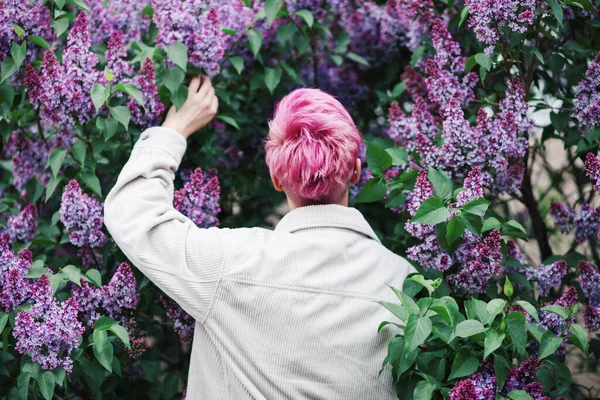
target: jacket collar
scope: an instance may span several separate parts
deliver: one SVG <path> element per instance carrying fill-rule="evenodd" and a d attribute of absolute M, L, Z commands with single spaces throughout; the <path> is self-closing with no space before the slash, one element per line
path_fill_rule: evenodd
<path fill-rule="evenodd" d="M 297 208 L 287 213 L 280 221 L 276 227 L 275 231 L 293 232 L 304 229 L 323 227 L 343 228 L 353 230 L 363 234 L 379 242 L 380 241 L 362 214 L 355 208 L 343 206 L 335 204 L 327 204 L 325 205 L 312 205 Z"/>

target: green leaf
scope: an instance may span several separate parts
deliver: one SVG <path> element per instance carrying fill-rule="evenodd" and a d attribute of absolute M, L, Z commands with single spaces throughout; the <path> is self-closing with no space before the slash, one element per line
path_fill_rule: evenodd
<path fill-rule="evenodd" d="M 497 314 L 498 315 L 503 310 L 506 304 L 506 300 L 500 299 L 492 299 L 487 305 L 486 310 L 487 308 L 488 316 L 487 321 L 483 322 L 486 324 L 489 324 L 493 322 Z"/>
<path fill-rule="evenodd" d="M 407 321 L 408 317 L 408 313 L 403 305 L 399 304 L 391 303 L 382 301 L 378 303 L 387 309 L 395 316 L 401 320 L 405 322 Z"/>
<path fill-rule="evenodd" d="M 280 24 L 277 29 L 276 34 L 277 37 L 279 41 L 283 44 L 284 44 L 293 37 L 297 29 L 295 24 L 291 23 L 288 23 L 284 24 Z"/>
<path fill-rule="evenodd" d="M 431 168 L 428 172 L 428 178 L 434 187 L 436 195 L 441 198 L 445 200 L 450 199 L 453 193 L 453 186 L 452 182 L 446 173 L 440 170 L 435 169 Z"/>
<path fill-rule="evenodd" d="M 507 331 L 515 348 L 520 355 L 524 355 L 525 353 L 527 341 L 527 333 L 523 322 L 515 319 L 506 319 L 507 327 Z"/>
<path fill-rule="evenodd" d="M 461 10 L 459 23 L 459 27 L 461 27 L 469 14 L 470 7 L 468 5 Z"/>
<path fill-rule="evenodd" d="M 384 181 L 380 178 L 370 178 L 361 189 L 356 199 L 356 203 L 368 203 L 378 201 L 384 198 L 387 192 L 387 187 Z"/>
<path fill-rule="evenodd" d="M 64 379 L 66 374 L 65 369 L 62 367 L 58 367 L 53 370 L 53 373 L 55 377 L 55 381 L 57 385 L 63 386 Z"/>
<path fill-rule="evenodd" d="M 303 9 L 305 10 L 300 10 L 295 13 L 297 15 L 306 23 L 309 28 L 312 28 L 314 22 L 314 18 L 312 13 L 308 10 Z"/>
<path fill-rule="evenodd" d="M 450 214 L 449 210 L 445 207 L 442 199 L 438 197 L 433 197 L 424 201 L 421 205 L 417 211 L 415 215 L 410 221 L 430 225 L 435 225 L 440 223 L 445 222 Z"/>
<path fill-rule="evenodd" d="M 66 0 L 66 2 L 75 6 L 89 13 L 91 13 L 91 11 L 89 7 L 87 6 L 83 0 Z"/>
<path fill-rule="evenodd" d="M 404 332 L 405 344 L 405 351 L 411 352 L 416 349 L 420 345 L 424 343 L 431 333 L 432 329 L 432 325 L 431 320 L 427 317 L 418 315 L 413 313 L 409 315 Z"/>
<path fill-rule="evenodd" d="M 0 312 L 0 333 L 3 331 L 7 323 L 9 318 L 8 314 L 4 313 L 5 312 Z"/>
<path fill-rule="evenodd" d="M 127 131 L 128 129 L 128 125 L 130 121 L 131 115 L 130 111 L 127 107 L 123 106 L 117 106 L 115 107 L 110 107 L 110 112 L 113 117 L 124 126 Z"/>
<path fill-rule="evenodd" d="M 540 52 L 536 47 L 530 47 L 529 50 L 535 55 L 542 65 L 546 63 L 545 62 L 543 56 Z"/>
<path fill-rule="evenodd" d="M 233 117 L 226 115 L 221 115 L 221 114 L 214 117 L 219 120 L 220 120 L 225 123 L 234 127 L 239 130 L 240 128 L 237 122 Z"/>
<path fill-rule="evenodd" d="M 485 332 L 486 330 L 482 323 L 478 321 L 473 319 L 469 319 L 461 322 L 456 326 L 455 333 L 457 337 L 465 338 L 479 334 Z"/>
<path fill-rule="evenodd" d="M 118 323 L 117 322 L 110 318 L 105 316 L 102 316 L 95 321 L 94 326 L 95 329 L 107 330 L 108 329 L 114 325 Z"/>
<path fill-rule="evenodd" d="M 508 277 L 507 275 L 505 278 L 504 288 L 503 286 L 503 291 L 506 296 L 510 298 L 512 295 L 514 290 L 511 282 Z"/>
<path fill-rule="evenodd" d="M 14 23 L 13 24 L 13 28 L 18 37 L 22 37 L 24 35 L 24 31 L 22 27 Z"/>
<path fill-rule="evenodd" d="M 11 55 L 15 64 L 15 66 L 18 70 L 22 64 L 25 58 L 27 49 L 27 44 L 28 43 L 24 42 L 20 45 L 15 42 L 13 42 L 11 50 Z"/>
<path fill-rule="evenodd" d="M 570 326 L 570 329 L 568 333 L 567 338 L 587 356 L 588 354 L 588 344 L 589 340 L 588 335 L 586 331 L 582 326 L 577 323 L 575 323 Z M 1 327 L 2 325 L 0 317 L 0 332 L 2 331 Z"/>
<path fill-rule="evenodd" d="M 435 385 L 426 380 L 421 380 L 416 384 L 413 394 L 413 398 L 421 400 L 421 399 L 426 400 L 433 398 L 433 394 L 436 389 Z"/>
<path fill-rule="evenodd" d="M 491 58 L 483 53 L 477 53 L 479 54 L 475 54 L 475 59 L 476 63 L 480 65 L 485 71 L 490 71 L 492 65 L 492 61 Z"/>
<path fill-rule="evenodd" d="M 169 69 L 165 69 L 162 76 L 162 81 L 172 95 L 176 95 L 185 78 L 185 73 L 179 68 L 174 67 Z"/>
<path fill-rule="evenodd" d="M 177 374 L 172 373 L 168 373 L 164 378 L 161 387 L 161 391 L 164 399 L 170 399 L 174 397 L 178 390 L 179 378 Z"/>
<path fill-rule="evenodd" d="M 265 68 L 265 74 L 264 76 L 265 84 L 271 94 L 279 84 L 281 80 L 282 72 L 281 68 L 277 67 L 275 68 Z"/>
<path fill-rule="evenodd" d="M 539 317 L 536 309 L 532 304 L 528 302 L 523 300 L 520 300 L 515 302 L 515 304 L 520 306 L 521 307 L 537 322 L 539 322 Z"/>
<path fill-rule="evenodd" d="M 91 283 L 98 287 L 102 287 L 102 282 L 100 272 L 96 269 L 88 269 L 90 270 L 86 271 L 85 276 Z"/>
<path fill-rule="evenodd" d="M 112 373 L 112 364 L 114 353 L 113 345 L 109 342 L 105 340 L 101 348 L 97 348 L 94 344 L 93 351 L 94 355 L 101 365 L 107 370 Z"/>
<path fill-rule="evenodd" d="M 0 74 L 1 76 L 0 83 L 4 82 L 7 79 L 14 74 L 17 70 L 17 68 L 15 64 L 13 59 L 10 57 L 6 57 L 3 61 L 0 67 Z"/>
<path fill-rule="evenodd" d="M 67 17 L 63 17 L 55 20 L 51 23 L 51 26 L 55 29 L 56 33 L 56 37 L 58 38 L 68 29 L 69 25 L 69 20 Z"/>
<path fill-rule="evenodd" d="M 503 357 L 497 354 L 494 354 L 494 372 L 496 377 L 497 387 L 499 391 L 503 388 L 509 373 L 510 367 L 508 361 Z"/>
<path fill-rule="evenodd" d="M 188 55 L 187 47 L 182 43 L 175 43 L 165 48 L 165 50 L 169 58 L 180 68 L 185 72 L 187 71 L 187 67 Z"/>
<path fill-rule="evenodd" d="M 110 95 L 110 92 L 108 88 L 99 84 L 94 84 L 91 90 L 91 95 L 94 106 L 97 113 L 101 107 L 105 104 Z"/>
<path fill-rule="evenodd" d="M 247 33 L 249 46 L 249 47 L 254 57 L 256 57 L 261 47 L 263 42 L 263 38 L 261 33 L 257 30 L 253 28 L 250 28 Z"/>
<path fill-rule="evenodd" d="M 484 360 L 491 354 L 496 350 L 501 347 L 502 344 L 505 337 L 505 334 L 492 329 L 491 329 L 486 332 L 486 335 L 484 341 L 484 354 L 483 358 Z"/>
<path fill-rule="evenodd" d="M 472 233 L 477 236 L 480 236 L 482 232 L 482 218 L 475 215 L 467 213 L 465 213 L 461 215 L 464 219 L 465 224 L 467 229 Z"/>
<path fill-rule="evenodd" d="M 38 385 L 41 393 L 46 400 L 51 400 L 53 396 L 55 387 L 55 379 L 54 374 L 50 371 L 44 371 L 38 378 Z"/>
<path fill-rule="evenodd" d="M 564 320 L 565 320 L 569 318 L 568 311 L 564 308 L 560 306 L 556 305 L 549 305 L 542 307 L 541 310 L 547 311 L 558 315 Z"/>
<path fill-rule="evenodd" d="M 563 337 L 555 336 L 553 332 L 548 331 L 544 333 L 541 339 L 540 345 L 539 358 L 541 360 L 555 353 L 563 341 Z"/>
<path fill-rule="evenodd" d="M 549 4 L 558 23 L 562 28 L 563 25 L 563 21 L 564 15 L 562 7 L 556 0 L 546 0 L 548 4 Z"/>
<path fill-rule="evenodd" d="M 29 387 L 29 383 L 31 376 L 31 374 L 27 372 L 22 372 L 19 376 L 17 382 L 17 387 L 19 395 L 21 399 L 22 400 L 26 400 L 28 399 Z"/>
<path fill-rule="evenodd" d="M 383 148 L 373 143 L 368 143 L 367 146 L 366 157 L 367 163 L 372 172 L 376 174 L 382 174 L 384 170 L 392 166 L 393 160 L 392 156 Z"/>
<path fill-rule="evenodd" d="M 514 400 L 533 400 L 533 397 L 529 395 L 526 391 L 522 390 L 513 390 L 507 394 L 508 398 Z"/>
<path fill-rule="evenodd" d="M 412 298 L 402 291 L 399 290 L 393 287 L 390 287 L 399 300 L 401 301 L 406 308 L 410 314 L 418 314 L 419 312 L 419 308 Z"/>
<path fill-rule="evenodd" d="M 51 47 L 45 39 L 39 36 L 33 35 L 29 36 L 27 38 L 28 41 L 36 44 L 47 50 L 51 49 Z"/>
<path fill-rule="evenodd" d="M 461 209 L 466 212 L 471 214 L 476 215 L 481 217 L 484 216 L 490 204 L 486 199 L 482 198 L 476 198 L 464 205 Z"/>
<path fill-rule="evenodd" d="M 73 265 L 68 265 L 64 267 L 59 271 L 67 278 L 67 279 L 76 284 L 79 286 L 81 285 L 80 282 L 83 277 L 79 268 L 78 268 Z"/>
<path fill-rule="evenodd" d="M 105 123 L 104 132 L 104 140 L 107 141 L 117 132 L 118 128 L 118 121 L 114 118 L 108 118 L 110 119 L 106 119 Z"/>
<path fill-rule="evenodd" d="M 460 215 L 454 215 L 450 220 L 447 225 L 446 238 L 447 241 L 450 245 L 461 237 L 465 230 L 465 223 L 464 218 Z"/>
<path fill-rule="evenodd" d="M 99 180 L 95 173 L 90 171 L 86 171 L 82 173 L 81 174 L 81 178 L 83 182 L 88 187 L 93 191 L 100 196 L 102 196 L 101 185 Z"/>
<path fill-rule="evenodd" d="M 406 149 L 402 147 L 392 147 L 385 150 L 392 158 L 392 165 L 395 166 L 400 166 L 406 164 L 408 160 L 408 153 Z"/>
<path fill-rule="evenodd" d="M 432 284 L 433 281 L 429 280 L 426 280 L 423 275 L 417 274 L 419 275 L 414 275 L 408 278 L 408 279 L 416 282 L 425 288 L 426 288 L 430 295 L 435 291 L 435 289 Z"/>
<path fill-rule="evenodd" d="M 482 230 L 483 233 L 490 231 L 494 229 L 498 229 L 501 228 L 501 224 L 499 220 L 493 217 L 489 217 L 484 220 Z"/>
<path fill-rule="evenodd" d="M 421 58 L 424 53 L 425 53 L 426 47 L 425 45 L 421 45 L 414 49 L 412 56 L 411 57 L 410 65 L 414 67 Z"/>
<path fill-rule="evenodd" d="M 85 163 L 85 160 L 87 149 L 85 142 L 81 141 L 77 141 L 71 148 L 71 153 L 74 159 L 81 164 L 81 167 L 83 167 Z"/>
<path fill-rule="evenodd" d="M 404 194 L 404 189 L 400 188 L 391 191 L 386 202 L 385 207 L 388 208 L 396 208 L 400 206 L 405 203 L 406 199 L 405 195 Z"/>
<path fill-rule="evenodd" d="M 48 158 L 46 165 L 46 169 L 49 165 L 50 166 L 53 176 L 56 177 L 62 165 L 67 152 L 67 150 L 63 148 L 57 147 L 52 152 Z"/>
<path fill-rule="evenodd" d="M 130 83 L 126 83 L 124 84 L 119 84 L 116 86 L 116 90 L 119 91 L 123 92 L 129 95 L 135 99 L 137 103 L 141 105 L 142 106 L 144 106 L 144 102 L 142 92 L 138 89 L 136 85 Z"/>
<path fill-rule="evenodd" d="M 370 66 L 369 62 L 366 59 L 359 55 L 352 52 L 348 52 L 346 55 L 347 57 L 353 61 L 357 62 L 359 64 L 366 66 Z"/>
<path fill-rule="evenodd" d="M 452 380 L 458 378 L 470 375 L 475 372 L 478 368 L 480 363 L 476 357 L 470 357 L 465 360 L 462 359 L 462 357 L 457 356 L 454 361 L 452 365 L 450 376 L 449 375 L 448 380 Z"/>
<path fill-rule="evenodd" d="M 267 18 L 269 25 L 270 26 L 273 22 L 275 19 L 280 9 L 283 2 L 283 0 L 265 0 L 264 5 L 265 14 Z"/>
<path fill-rule="evenodd" d="M 93 332 L 93 338 L 94 342 L 93 346 L 95 347 L 97 351 L 101 352 L 105 344 L 108 340 L 108 335 L 106 330 L 96 329 Z"/>
<path fill-rule="evenodd" d="M 108 329 L 112 332 L 128 347 L 130 347 L 129 335 L 125 328 L 122 326 L 118 324 L 114 324 Z"/>
<path fill-rule="evenodd" d="M 543 336 L 543 335 L 546 331 L 546 330 L 540 327 L 538 326 L 540 325 L 530 323 L 526 323 L 525 326 L 526 326 L 529 333 L 540 343 Z"/>
<path fill-rule="evenodd" d="M 221 31 L 226 34 L 233 36 L 235 36 L 237 32 L 236 30 L 228 28 L 222 28 Z"/>
<path fill-rule="evenodd" d="M 242 57 L 240 56 L 234 56 L 229 58 L 229 60 L 234 68 L 238 74 L 239 75 L 243 71 L 244 67 L 244 61 Z"/>

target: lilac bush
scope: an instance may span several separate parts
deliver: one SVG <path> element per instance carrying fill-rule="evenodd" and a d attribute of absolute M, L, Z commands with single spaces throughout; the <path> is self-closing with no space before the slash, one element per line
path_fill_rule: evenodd
<path fill-rule="evenodd" d="M 379 1 L 309 0 L 182 0 L 70 1 L 6 0 L 0 2 L 0 324 L 3 347 L 0 374 L 0 398 L 181 398 L 196 321 L 137 271 L 103 228 L 103 201 L 143 129 L 159 124 L 170 106 L 180 107 L 186 97 L 189 75 L 210 74 L 221 104 L 216 120 L 191 140 L 175 180 L 174 207 L 200 228 L 271 226 L 273 212 L 285 199 L 273 190 L 264 161 L 263 140 L 275 102 L 297 86 L 319 87 L 340 99 L 349 109 L 365 139 L 360 180 L 350 188 L 350 202 L 364 214 L 387 247 L 407 258 L 420 272 L 406 281 L 399 303 L 383 304 L 396 315 L 381 326 L 392 338 L 382 374 L 392 374 L 398 392 L 412 398 L 478 399 L 515 398 L 551 399 L 584 397 L 577 369 L 594 370 L 599 353 L 600 309 L 599 193 L 600 189 L 600 48 L 594 38 L 599 26 L 598 1 L 470 0 L 459 2 L 400 0 Z"/>

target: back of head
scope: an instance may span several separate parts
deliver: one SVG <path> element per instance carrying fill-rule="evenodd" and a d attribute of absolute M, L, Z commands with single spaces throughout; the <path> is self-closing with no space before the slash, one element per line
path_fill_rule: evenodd
<path fill-rule="evenodd" d="M 276 107 L 273 119 L 269 123 L 269 134 L 265 145 L 266 153 L 266 162 L 273 176 L 277 177 L 286 194 L 290 195 L 307 204 L 334 203 L 340 201 L 350 183 L 362 138 L 349 114 L 339 101 L 332 96 L 318 89 L 297 89 L 283 98 Z"/>

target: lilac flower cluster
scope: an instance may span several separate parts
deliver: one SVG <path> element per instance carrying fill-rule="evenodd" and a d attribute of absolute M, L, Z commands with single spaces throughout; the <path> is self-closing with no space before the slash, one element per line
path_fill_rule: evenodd
<path fill-rule="evenodd" d="M 492 362 L 489 361 L 483 364 L 482 370 L 473 374 L 466 379 L 457 382 L 450 392 L 450 400 L 494 400 L 496 397 L 497 385 Z"/>
<path fill-rule="evenodd" d="M 90 286 L 83 278 L 78 286 L 74 286 L 72 292 L 72 297 L 77 300 L 78 304 L 77 309 L 81 319 L 87 327 L 93 327 L 94 323 L 100 316 L 105 315 L 119 322 L 126 327 L 130 324 L 129 313 L 136 308 L 139 299 L 139 295 L 136 289 L 136 281 L 130 267 L 127 263 L 121 263 L 108 284 L 98 288 Z"/>
<path fill-rule="evenodd" d="M 112 32 L 108 41 L 107 49 L 105 53 L 106 64 L 109 69 L 114 75 L 113 82 L 121 82 L 125 76 L 129 76 L 133 74 L 133 66 L 127 61 L 125 59 L 127 55 L 123 42 L 123 36 L 122 31 L 116 30 Z"/>
<path fill-rule="evenodd" d="M 22 354 L 29 354 L 34 362 L 39 363 L 44 370 L 52 370 L 57 367 L 63 367 L 67 374 L 71 374 L 73 363 L 71 357 L 72 352 L 77 347 L 84 328 L 77 318 L 78 303 L 74 298 L 70 298 L 60 304 L 54 299 L 48 276 L 44 273 L 31 288 L 31 297 L 34 303 L 28 311 L 19 312 L 15 320 L 15 327 L 12 334 L 17 340 L 15 350 Z"/>
<path fill-rule="evenodd" d="M 462 207 L 469 202 L 477 198 L 484 198 L 484 191 L 483 189 L 484 185 L 482 177 L 482 172 L 478 167 L 474 167 L 468 174 L 464 182 L 463 189 L 456 197 L 458 207 Z"/>
<path fill-rule="evenodd" d="M 436 17 L 433 1 L 429 0 L 420 1 L 418 0 L 397 0 L 388 2 L 386 7 L 389 13 L 394 19 L 398 20 L 404 31 L 401 40 L 402 44 L 407 47 L 410 51 L 414 52 L 417 47 L 423 43 L 423 37 L 430 37 L 430 28 L 433 21 Z"/>
<path fill-rule="evenodd" d="M 93 248 L 104 246 L 106 239 L 102 229 L 103 223 L 102 206 L 99 201 L 82 192 L 81 188 L 76 180 L 71 180 L 66 186 L 62 196 L 60 212 L 60 219 L 67 229 L 73 230 L 69 237 L 72 244 L 79 247 L 87 245 Z"/>
<path fill-rule="evenodd" d="M 29 1 L 27 0 L 6 0 L 0 2 L 0 62 L 10 55 L 13 43 L 20 43 L 26 40 L 26 36 L 39 36 L 43 38 L 47 41 L 52 41 L 53 37 L 53 32 L 49 22 L 51 22 L 49 10 L 43 6 L 42 1 L 38 0 Z M 28 43 L 27 55 L 26 60 L 34 60 L 38 52 L 39 48 L 31 43 Z M 13 24 L 23 29 L 24 33 L 20 38 L 15 31 Z"/>
<path fill-rule="evenodd" d="M 223 45 L 224 49 L 228 49 L 243 38 L 248 28 L 252 24 L 255 14 L 252 8 L 246 6 L 242 0 L 214 0 L 210 2 L 212 6 L 216 8 L 220 22 L 222 27 L 235 31 L 235 34 L 227 34 L 223 35 Z"/>
<path fill-rule="evenodd" d="M 92 0 L 86 0 L 86 3 L 91 10 L 90 19 L 90 33 L 93 44 L 105 43 L 111 36 L 114 31 L 118 31 L 122 32 L 125 40 L 128 43 L 136 41 L 140 41 L 142 35 L 148 31 L 150 24 L 150 19 L 148 15 L 142 13 L 143 9 L 150 4 L 150 0 L 128 0 L 114 1 Z"/>
<path fill-rule="evenodd" d="M 95 69 L 99 57 L 89 50 L 91 42 L 88 30 L 88 21 L 87 13 L 81 12 L 77 17 L 73 26 L 67 38 L 67 44 L 63 53 L 63 63 L 59 64 L 52 50 L 46 50 L 42 64 L 42 73 L 40 77 L 32 66 L 28 65 L 24 84 L 29 94 L 30 103 L 37 109 L 41 109 L 42 120 L 49 125 L 70 128 L 77 122 L 81 124 L 88 122 L 95 112 L 90 94 L 92 86 L 101 78 L 102 74 Z"/>
<path fill-rule="evenodd" d="M 36 206 L 34 204 L 30 204 L 25 207 L 16 215 L 10 215 L 6 224 L 6 229 L 1 236 L 11 243 L 17 241 L 17 240 L 25 243 L 30 242 L 34 237 L 37 230 L 37 220 L 38 214 Z"/>
<path fill-rule="evenodd" d="M 142 93 L 144 104 L 144 108 L 133 99 L 128 103 L 128 107 L 131 112 L 131 120 L 142 128 L 146 128 L 157 124 L 164 110 L 164 105 L 160 102 L 156 85 L 156 76 L 154 66 L 151 59 L 146 58 L 137 76 L 133 80 L 134 84 L 139 88 Z"/>
<path fill-rule="evenodd" d="M 15 132 L 9 138 L 6 144 L 6 155 L 12 155 L 12 164 L 13 184 L 19 191 L 23 191 L 27 182 L 32 178 L 36 178 L 45 186 L 49 180 L 50 174 L 45 169 L 48 154 L 48 149 L 42 141 L 35 136 L 32 138 L 28 137 L 24 132 Z"/>
<path fill-rule="evenodd" d="M 542 265 L 537 268 L 532 268 L 530 267 L 526 269 L 525 274 L 527 279 L 531 279 L 535 278 L 538 282 L 537 289 L 541 296 L 548 296 L 552 288 L 559 288 L 562 281 L 568 270 L 567 262 L 564 260 L 560 260 L 548 265 Z"/>
<path fill-rule="evenodd" d="M 572 209 L 569 205 L 555 201 L 551 203 L 549 214 L 554 217 L 554 224 L 557 229 L 563 233 L 567 234 L 574 231 L 575 243 L 582 243 L 587 240 L 595 237 L 599 235 L 600 219 L 600 209 L 591 206 L 585 203 L 580 204 L 579 211 Z"/>
<path fill-rule="evenodd" d="M 431 142 L 435 141 L 438 135 L 438 130 L 435 119 L 423 98 L 417 95 L 411 114 L 407 116 L 396 102 L 392 103 L 390 107 L 388 119 L 389 129 L 388 127 L 387 135 L 394 140 L 397 146 L 405 147 L 410 152 L 414 151 L 417 146 L 417 136 L 422 135 Z"/>
<path fill-rule="evenodd" d="M 540 322 L 540 326 L 553 332 L 558 337 L 563 337 L 563 341 L 555 353 L 555 354 L 560 355 L 564 354 L 566 349 L 566 340 L 567 332 L 564 319 L 558 315 L 548 311 L 542 310 L 539 312 Z M 572 286 L 558 299 L 555 301 L 544 305 L 556 305 L 566 309 L 570 309 L 577 304 L 578 297 L 576 288 Z M 575 320 L 574 316 L 565 321 L 567 325 L 573 324 Z"/>
<path fill-rule="evenodd" d="M 28 272 L 32 262 L 32 254 L 30 250 L 26 249 L 20 251 L 16 256 L 8 244 L 4 239 L 0 238 L 0 306 L 7 312 L 14 310 L 30 298 L 30 284 L 24 277 Z"/>
<path fill-rule="evenodd" d="M 197 168 L 193 173 L 182 189 L 176 190 L 174 194 L 174 205 L 176 209 L 189 218 L 200 228 L 207 228 L 219 225 L 219 221 L 217 215 L 221 210 L 219 205 L 220 191 L 220 187 L 218 179 L 214 173 L 204 173 L 201 168 Z"/>
<path fill-rule="evenodd" d="M 574 101 L 575 106 L 573 113 L 579 121 L 579 127 L 583 130 L 589 130 L 600 124 L 600 52 L 590 64 L 584 77 L 579 83 L 576 89 L 576 95 Z"/>
<path fill-rule="evenodd" d="M 600 273 L 592 266 L 583 260 L 579 262 L 578 269 L 579 276 L 578 279 L 582 290 L 587 299 L 588 304 L 584 310 L 584 321 L 587 328 L 590 332 L 595 332 L 600 331 Z"/>
<path fill-rule="evenodd" d="M 522 390 L 528 393 L 532 397 L 537 400 L 551 400 L 551 397 L 542 395 L 542 383 L 535 381 L 537 371 L 541 363 L 536 357 L 532 357 L 527 359 L 517 366 L 510 369 L 509 373 L 501 393 L 505 396 L 513 390 Z"/>
<path fill-rule="evenodd" d="M 152 0 L 154 12 L 153 20 L 159 30 L 155 40 L 156 44 L 162 47 L 167 47 L 175 43 L 184 43 L 188 50 L 189 62 L 194 65 L 203 69 L 208 75 L 213 76 L 219 72 L 220 68 L 219 63 L 224 55 L 224 40 L 217 9 L 213 6 L 207 12 L 202 12 L 203 2 L 191 0 Z"/>
<path fill-rule="evenodd" d="M 514 0 L 505 0 L 501 1 L 487 0 L 465 0 L 465 5 L 469 7 L 469 12 L 471 16 L 469 20 L 469 27 L 473 28 L 477 38 L 488 46 L 485 50 L 485 54 L 489 56 L 493 51 L 495 46 L 502 38 L 504 29 L 519 33 L 525 33 L 533 23 L 533 19 L 536 7 L 536 0 L 528 0 L 524 1 Z"/>
<path fill-rule="evenodd" d="M 585 163 L 586 171 L 586 175 L 591 179 L 594 184 L 594 190 L 595 190 L 600 192 L 600 160 L 597 156 L 592 153 L 587 153 Z"/>
<path fill-rule="evenodd" d="M 186 313 L 179 305 L 169 298 L 160 295 L 160 300 L 166 312 L 167 317 L 172 320 L 175 330 L 179 336 L 182 343 L 187 344 L 191 344 L 193 337 L 195 325 L 195 321 L 193 317 Z"/>

